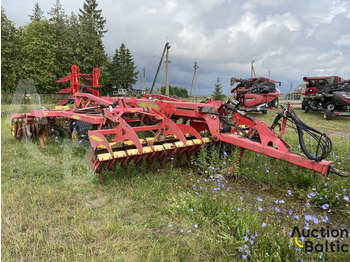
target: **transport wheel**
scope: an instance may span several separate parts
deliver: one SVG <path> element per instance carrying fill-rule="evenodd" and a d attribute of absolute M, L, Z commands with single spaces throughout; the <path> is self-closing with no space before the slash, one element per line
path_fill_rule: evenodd
<path fill-rule="evenodd" d="M 304 109 L 305 113 L 308 113 L 310 109 L 308 105 L 306 105 Z"/>
<path fill-rule="evenodd" d="M 332 111 L 335 109 L 335 105 L 334 104 L 329 102 L 329 104 L 328 102 L 325 106 L 327 110 Z"/>
<path fill-rule="evenodd" d="M 265 109 L 266 110 L 262 110 L 262 114 L 267 114 L 267 110 Z"/>
<path fill-rule="evenodd" d="M 279 104 L 279 100 L 280 99 L 276 98 L 274 99 L 270 102 L 269 103 L 270 107 L 277 108 Z"/>
<path fill-rule="evenodd" d="M 326 109 L 324 112 L 324 119 L 329 120 L 330 120 L 332 116 L 332 112 L 330 110 Z"/>
<path fill-rule="evenodd" d="M 303 99 L 302 104 L 302 110 L 305 110 L 305 107 L 309 105 L 308 104 L 307 100 Z"/>

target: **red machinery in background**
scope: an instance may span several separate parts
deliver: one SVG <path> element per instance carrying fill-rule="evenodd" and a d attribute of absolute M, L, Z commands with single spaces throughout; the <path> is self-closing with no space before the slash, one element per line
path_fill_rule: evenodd
<path fill-rule="evenodd" d="M 324 119 L 330 120 L 332 116 L 350 116 L 350 80 L 345 80 L 338 76 L 322 76 L 318 77 L 304 77 L 302 81 L 306 82 L 306 86 L 302 93 L 304 96 L 302 103 L 302 108 L 306 113 L 310 110 L 315 111 L 324 111 Z"/>
<path fill-rule="evenodd" d="M 260 110 L 263 114 L 267 114 L 267 109 L 277 108 L 279 104 L 278 96 L 282 95 L 280 91 L 276 86 L 276 81 L 266 78 L 262 77 L 256 78 L 258 77 L 246 79 L 236 78 L 232 77 L 230 83 L 231 86 L 234 86 L 235 82 L 239 84 L 230 91 L 235 95 L 235 99 L 240 102 L 239 103 L 240 110 L 247 111 L 254 111 L 259 112 Z"/>
<path fill-rule="evenodd" d="M 209 98 L 203 103 L 191 103 L 170 98 L 165 96 L 147 95 L 143 98 L 103 97 L 89 93 L 81 92 L 90 90 L 79 85 L 79 72 L 78 67 L 73 66 L 71 75 L 64 78 L 72 81 L 71 92 L 75 107 L 66 107 L 59 109 L 49 109 L 33 110 L 29 113 L 11 114 L 11 125 L 12 135 L 18 139 L 24 136 L 38 136 L 41 145 L 45 147 L 46 137 L 52 133 L 53 126 L 65 128 L 73 134 L 76 126 L 88 126 L 89 128 L 80 130 L 80 135 L 89 139 L 92 148 L 87 155 L 88 164 L 93 171 L 99 173 L 102 181 L 104 169 L 112 170 L 116 176 L 117 164 L 129 171 L 130 162 L 142 168 L 146 161 L 153 170 L 158 163 L 165 165 L 170 157 L 185 162 L 192 156 L 206 143 L 219 142 L 236 147 L 240 150 L 240 159 L 246 149 L 275 158 L 280 159 L 325 175 L 332 173 L 348 177 L 348 173 L 335 169 L 332 161 L 323 160 L 331 153 L 332 144 L 327 135 L 319 132 L 301 122 L 289 106 L 278 114 L 272 126 L 268 126 L 260 120 L 252 117 L 243 112 L 238 101 L 213 101 Z M 295 124 L 299 139 L 300 146 L 304 154 L 297 153 L 282 137 L 288 120 Z M 309 138 L 309 134 L 316 140 L 315 150 L 310 150 L 304 140 Z M 273 131 L 278 125 L 280 129 L 279 133 Z"/>

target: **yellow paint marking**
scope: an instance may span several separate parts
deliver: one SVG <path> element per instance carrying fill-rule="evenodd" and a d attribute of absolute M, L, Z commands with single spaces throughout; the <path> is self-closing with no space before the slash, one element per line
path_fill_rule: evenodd
<path fill-rule="evenodd" d="M 104 140 L 99 137 L 94 135 L 91 135 L 90 138 L 96 141 L 101 142 Z"/>
<path fill-rule="evenodd" d="M 69 106 L 55 106 L 55 109 L 64 110 L 69 110 L 70 109 Z"/>
<path fill-rule="evenodd" d="M 80 119 L 81 117 L 77 115 L 73 115 L 72 118 L 75 119 Z"/>

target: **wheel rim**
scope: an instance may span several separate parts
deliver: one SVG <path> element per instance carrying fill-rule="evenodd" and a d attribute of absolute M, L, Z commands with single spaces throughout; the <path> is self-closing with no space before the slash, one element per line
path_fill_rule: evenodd
<path fill-rule="evenodd" d="M 328 106 L 327 104 L 327 109 L 331 111 L 333 111 L 335 108 L 334 104 L 329 104 Z"/>

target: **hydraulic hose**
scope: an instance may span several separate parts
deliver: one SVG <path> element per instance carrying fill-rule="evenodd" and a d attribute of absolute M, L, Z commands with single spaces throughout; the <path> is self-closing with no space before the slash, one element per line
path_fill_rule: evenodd
<path fill-rule="evenodd" d="M 282 113 L 278 114 L 272 126 L 276 126 L 278 121 L 283 117 L 285 117 L 296 126 L 296 128 L 298 135 L 299 144 L 304 155 L 311 160 L 317 161 L 321 161 L 327 157 L 330 153 L 332 149 L 332 143 L 330 139 L 326 134 L 319 131 L 309 126 L 302 122 L 293 111 L 285 111 L 285 116 L 282 115 Z M 305 145 L 304 136 L 305 132 L 307 134 L 317 142 L 317 148 L 314 154 L 309 151 Z"/>

